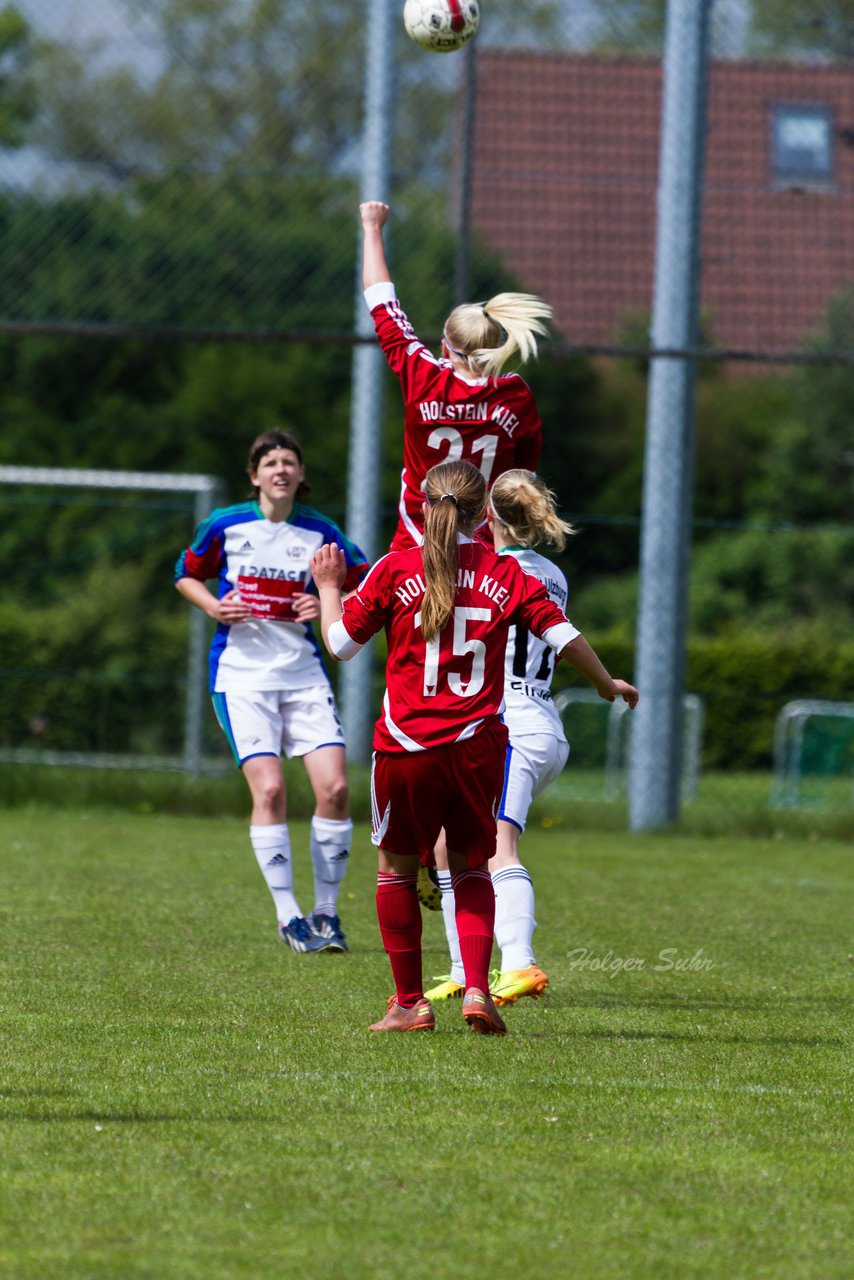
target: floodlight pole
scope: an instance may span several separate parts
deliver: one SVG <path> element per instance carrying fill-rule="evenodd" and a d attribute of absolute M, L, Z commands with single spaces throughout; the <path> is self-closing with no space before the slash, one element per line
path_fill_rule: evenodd
<path fill-rule="evenodd" d="M 633 831 L 658 828 L 678 818 L 680 797 L 682 704 L 692 504 L 693 428 L 696 360 L 653 355 L 650 363 L 640 563 L 640 594 L 637 639 L 636 681 L 641 697 L 634 715 L 631 749 L 629 823 Z M 652 349 L 695 348 L 697 335 L 701 194 L 705 131 L 710 0 L 668 0 L 665 35 L 652 338 Z"/>
<path fill-rule="evenodd" d="M 376 343 L 362 341 L 355 345 L 352 368 L 352 388 L 346 517 L 347 532 L 372 562 L 377 557 L 380 525 L 380 484 L 384 359 Z M 393 22 L 399 7 L 395 0 L 366 0 L 366 45 L 361 200 L 387 199 L 389 184 L 390 139 L 394 83 Z M 363 763 L 369 758 L 373 706 L 372 691 L 373 653 L 369 645 L 358 656 L 345 664 L 341 673 L 341 708 L 350 759 Z M 357 338 L 366 339 L 374 336 L 373 323 L 364 302 L 361 275 L 361 244 L 358 249 L 354 331 Z"/>
<path fill-rule="evenodd" d="M 462 79 L 462 108 L 461 133 L 459 149 L 459 178 L 457 232 L 457 242 L 454 267 L 453 298 L 455 306 L 465 303 L 469 296 L 471 222 L 472 157 L 475 121 L 477 63 L 476 58 L 477 41 L 472 40 L 465 47 L 463 54 Z"/>
<path fill-rule="evenodd" d="M 199 608 L 190 610 L 190 633 L 188 647 L 184 737 L 184 770 L 193 777 L 200 774 L 203 755 L 204 722 L 208 699 L 207 654 L 209 642 L 209 624 L 206 616 Z M 212 479 L 211 487 L 195 491 L 194 503 L 194 527 L 198 528 L 214 508 L 218 490 L 218 483 Z"/>

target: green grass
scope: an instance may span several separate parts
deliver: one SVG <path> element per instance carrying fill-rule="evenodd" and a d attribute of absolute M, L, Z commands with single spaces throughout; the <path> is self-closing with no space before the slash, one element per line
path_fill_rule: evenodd
<path fill-rule="evenodd" d="M 179 772 L 172 773 L 13 765 L 0 765 L 0 808 L 27 808 L 37 804 L 76 810 L 82 806 L 148 813 L 242 818 L 247 808 L 245 781 L 235 768 L 218 777 L 194 778 Z M 677 828 L 684 835 L 785 836 L 854 840 L 854 782 L 851 777 L 807 781 L 804 787 L 805 804 L 798 808 L 776 808 L 772 804 L 773 779 L 771 773 L 704 773 L 700 777 L 697 796 L 685 798 Z M 625 831 L 627 822 L 626 798 L 609 799 L 604 795 L 604 770 L 581 768 L 571 759 L 567 769 L 534 808 L 538 820 L 572 829 Z M 313 809 L 313 797 L 303 769 L 294 764 L 286 769 L 291 813 L 307 817 Z M 353 815 L 366 823 L 370 818 L 369 770 L 352 765 L 348 767 Z"/>
<path fill-rule="evenodd" d="M 845 1146 L 850 1059 L 847 994 L 850 847 L 826 840 L 743 840 L 531 829 L 523 845 L 538 891 L 538 959 L 553 981 L 547 998 L 511 1007 L 507 1039 L 476 1038 L 463 1026 L 458 1004 L 439 1006 L 436 1034 L 377 1038 L 365 1026 L 383 1011 L 390 980 L 373 913 L 375 863 L 364 826 L 359 828 L 341 906 L 352 954 L 297 956 L 281 947 L 242 821 L 83 810 L 0 810 L 3 1011 L 0 1072 L 0 1272 L 5 1280 L 267 1279 L 294 1271 L 323 1280 L 584 1276 L 588 1280 L 703 1277 L 832 1278 L 850 1275 L 850 1173 Z M 440 916 L 425 914 L 426 975 L 447 971 Z M 299 891 L 309 906 L 305 826 L 294 824 Z M 694 968 L 655 971 L 664 950 Z"/>

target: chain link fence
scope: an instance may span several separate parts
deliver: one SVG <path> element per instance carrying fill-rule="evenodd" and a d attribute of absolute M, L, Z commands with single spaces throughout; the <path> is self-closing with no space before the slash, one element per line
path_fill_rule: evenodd
<path fill-rule="evenodd" d="M 359 240 L 357 214 L 364 160 L 364 63 L 374 4 L 332 0 L 320 12 L 295 0 L 67 0 L 23 0 L 0 11 L 0 356 L 3 464 L 203 474 L 217 477 L 228 501 L 243 497 L 245 452 L 255 432 L 282 421 L 304 439 L 314 503 L 344 522 Z M 686 690 L 704 707 L 698 791 L 685 805 L 801 803 L 806 793 L 773 786 L 775 721 L 790 701 L 854 699 L 854 469 L 854 26 L 848 5 L 719 0 L 712 6 L 697 346 L 674 354 L 697 362 L 697 416 Z M 407 41 L 396 3 L 389 66 L 390 248 L 397 289 L 421 336 L 435 338 L 452 303 L 514 286 L 540 293 L 555 306 L 555 335 L 528 370 L 546 425 L 542 470 L 580 530 L 563 561 L 572 586 L 572 614 L 609 664 L 628 676 L 633 667 L 660 133 L 664 4 L 657 0 L 483 0 L 480 32 L 465 52 L 428 55 Z M 181 756 L 188 614 L 170 588 L 170 566 L 192 532 L 192 508 L 184 499 L 3 485 L 0 748 L 7 752 Z M 852 747 L 838 718 L 828 748 L 807 751 L 808 803 L 851 810 Z M 613 779 L 604 785 L 607 719 L 581 729 L 565 783 L 586 779 L 595 801 L 620 806 Z M 392 524 L 401 446 L 397 393 L 391 383 L 382 420 L 383 461 L 378 479 L 384 537 Z M 211 716 L 204 750 L 221 752 Z"/>

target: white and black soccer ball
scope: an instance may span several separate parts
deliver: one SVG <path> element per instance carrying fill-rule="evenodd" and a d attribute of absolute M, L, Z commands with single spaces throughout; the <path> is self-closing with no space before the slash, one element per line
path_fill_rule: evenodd
<path fill-rule="evenodd" d="M 411 39 L 422 48 L 435 52 L 450 52 L 459 49 L 471 39 L 477 31 L 480 17 L 478 0 L 405 0 L 403 16 L 405 28 Z"/>

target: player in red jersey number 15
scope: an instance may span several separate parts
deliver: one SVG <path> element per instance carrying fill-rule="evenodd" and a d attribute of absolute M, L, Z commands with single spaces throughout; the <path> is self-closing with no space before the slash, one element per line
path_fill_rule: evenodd
<path fill-rule="evenodd" d="M 464 1019 L 477 1033 L 502 1034 L 507 1030 L 488 992 L 488 971 L 494 931 L 495 897 L 486 863 L 495 852 L 497 807 L 502 788 L 508 731 L 502 722 L 505 650 L 510 626 L 523 625 L 589 679 L 603 699 L 622 697 L 634 707 L 638 691 L 611 675 L 539 581 L 525 572 L 513 558 L 501 557 L 471 536 L 486 511 L 486 484 L 474 465 L 461 460 L 432 468 L 425 477 L 424 545 L 388 554 L 375 564 L 352 597 L 342 604 L 345 563 L 338 547 L 325 545 L 312 557 L 311 570 L 320 598 L 322 634 L 328 651 L 337 661 L 352 658 L 378 631 L 385 629 L 388 646 L 385 698 L 375 727 L 372 778 L 372 840 L 379 850 L 377 913 L 396 988 L 386 1015 L 372 1031 L 431 1029 L 435 1024 L 432 1006 L 423 993 L 420 906 L 417 893 L 417 868 L 430 863 L 441 829 L 445 832 L 455 903 L 456 923 L 465 974 Z"/>
<path fill-rule="evenodd" d="M 516 466 L 536 470 L 542 446 L 542 426 L 534 395 L 520 374 L 501 372 L 514 354 L 526 360 L 537 353 L 537 336 L 547 333 L 544 322 L 551 318 L 552 309 L 534 295 L 510 292 L 498 294 L 486 302 L 466 303 L 454 308 L 445 321 L 440 357 L 436 357 L 417 337 L 397 297 L 386 260 L 382 231 L 391 212 L 388 205 L 372 200 L 359 206 L 363 233 L 363 280 L 365 296 L 385 358 L 400 382 L 404 405 L 404 454 L 397 528 L 391 545 L 395 550 L 421 544 L 423 525 L 424 478 L 431 467 L 445 461 L 466 460 L 478 467 L 488 488 L 500 474 Z"/>

